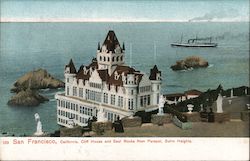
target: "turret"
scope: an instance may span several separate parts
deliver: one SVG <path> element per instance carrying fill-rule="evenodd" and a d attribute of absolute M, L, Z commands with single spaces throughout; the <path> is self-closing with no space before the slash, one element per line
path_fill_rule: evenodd
<path fill-rule="evenodd" d="M 100 42 L 98 42 L 98 46 L 97 50 L 100 51 Z"/>
<path fill-rule="evenodd" d="M 114 31 L 110 30 L 112 31 L 109 31 L 104 42 L 103 43 L 101 47 L 100 47 L 98 43 L 97 57 L 98 65 L 98 69 L 108 69 L 109 76 L 110 76 L 115 69 L 117 65 L 124 65 L 124 52 L 125 48 L 124 43 L 122 48 L 116 36 Z"/>
<path fill-rule="evenodd" d="M 127 110 L 134 111 L 136 110 L 137 106 L 137 88 L 138 86 L 136 80 L 136 75 L 135 77 L 134 69 L 132 68 L 130 68 L 128 72 L 126 77 L 124 78 L 126 79 L 125 82 L 124 86 L 126 90 L 126 98 Z"/>
<path fill-rule="evenodd" d="M 72 86 L 74 77 L 76 76 L 76 69 L 72 59 L 70 59 L 70 62 L 65 67 L 64 76 L 65 74 L 65 95 L 72 95 L 73 93 L 72 88 L 73 88 Z"/>
<path fill-rule="evenodd" d="M 159 102 L 159 98 L 161 91 L 161 71 L 159 71 L 156 65 L 150 70 L 150 74 L 149 78 L 151 81 L 152 85 L 153 99 L 152 98 L 153 102 L 151 102 L 155 105 L 157 105 Z"/>

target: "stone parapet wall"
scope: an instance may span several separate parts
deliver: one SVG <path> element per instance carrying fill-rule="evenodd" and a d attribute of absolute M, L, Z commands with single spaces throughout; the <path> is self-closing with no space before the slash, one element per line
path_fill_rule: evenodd
<path fill-rule="evenodd" d="M 78 126 L 77 127 L 71 128 L 65 128 L 67 127 L 60 128 L 60 137 L 78 137 L 82 136 L 82 128 Z"/>
<path fill-rule="evenodd" d="M 92 125 L 92 131 L 93 131 L 97 133 L 101 133 L 107 130 L 112 130 L 112 122 L 93 122 Z"/>
<path fill-rule="evenodd" d="M 186 117 L 187 115 L 187 120 L 190 122 L 200 122 L 201 121 L 200 114 L 199 112 L 194 112 L 190 113 L 183 113 Z"/>
<path fill-rule="evenodd" d="M 158 115 L 156 114 L 155 116 L 155 114 L 151 116 L 151 121 L 152 123 L 157 125 L 161 125 L 165 124 L 173 122 L 172 121 L 172 116 L 170 114 Z"/>
<path fill-rule="evenodd" d="M 138 127 L 142 125 L 142 119 L 140 117 L 136 116 L 135 117 L 129 118 L 130 117 L 126 117 L 122 119 L 121 119 L 123 127 Z"/>
<path fill-rule="evenodd" d="M 250 114 L 250 110 L 246 111 L 242 111 L 241 114 L 241 120 L 244 121 L 249 121 Z"/>
<path fill-rule="evenodd" d="M 214 121 L 217 122 L 221 122 L 230 121 L 230 113 L 224 112 L 226 113 L 214 113 Z"/>

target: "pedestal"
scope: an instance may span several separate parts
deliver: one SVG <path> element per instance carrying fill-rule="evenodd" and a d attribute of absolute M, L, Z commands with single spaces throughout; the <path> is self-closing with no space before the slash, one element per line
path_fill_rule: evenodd
<path fill-rule="evenodd" d="M 221 122 L 230 121 L 230 114 L 228 112 L 225 112 L 221 113 L 214 113 L 214 121 L 217 122 Z"/>
<path fill-rule="evenodd" d="M 200 122 L 201 121 L 200 114 L 201 113 L 195 112 L 191 112 L 193 113 L 186 112 L 188 113 L 183 113 L 186 117 L 187 115 L 187 120 L 190 122 Z"/>

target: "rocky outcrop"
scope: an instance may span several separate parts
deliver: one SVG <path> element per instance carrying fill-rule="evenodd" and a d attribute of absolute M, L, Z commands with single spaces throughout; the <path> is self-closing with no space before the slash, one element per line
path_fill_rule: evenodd
<path fill-rule="evenodd" d="M 171 66 L 171 69 L 174 70 L 186 70 L 191 68 L 195 68 L 206 67 L 209 65 L 207 61 L 206 61 L 202 58 L 198 56 L 190 56 L 183 60 L 177 61 L 176 64 Z"/>
<path fill-rule="evenodd" d="M 25 89 L 27 90 L 22 90 L 17 93 L 16 95 L 12 96 L 12 98 L 8 101 L 8 105 L 13 106 L 36 106 L 44 102 L 49 100 L 45 97 L 39 94 L 35 91 L 30 89 Z"/>
<path fill-rule="evenodd" d="M 33 90 L 36 89 L 47 89 L 45 88 L 53 89 L 57 88 L 64 87 L 64 82 L 60 81 L 61 80 L 56 79 L 49 74 L 46 70 L 42 69 L 37 69 L 39 70 L 32 71 L 27 73 L 21 77 L 14 83 L 14 87 L 10 90 L 13 92 L 17 92 L 28 89 L 29 88 Z"/>

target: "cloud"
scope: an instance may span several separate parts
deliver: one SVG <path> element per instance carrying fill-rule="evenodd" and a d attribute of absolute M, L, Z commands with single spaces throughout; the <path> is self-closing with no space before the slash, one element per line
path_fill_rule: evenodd
<path fill-rule="evenodd" d="M 213 10 L 209 12 L 204 14 L 203 16 L 195 17 L 189 20 L 190 21 L 205 21 L 222 20 L 230 20 L 230 19 L 234 20 L 240 16 L 239 11 L 235 9 L 231 8 L 229 9 Z"/>

